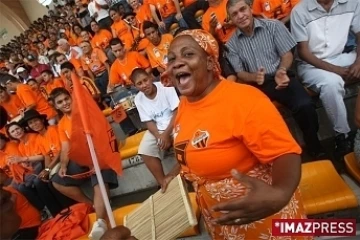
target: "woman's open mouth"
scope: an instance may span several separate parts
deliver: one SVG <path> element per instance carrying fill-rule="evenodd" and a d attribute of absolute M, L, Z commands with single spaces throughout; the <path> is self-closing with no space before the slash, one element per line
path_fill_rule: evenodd
<path fill-rule="evenodd" d="M 180 72 L 175 75 L 177 80 L 179 84 L 180 85 L 184 85 L 188 83 L 191 78 L 191 74 L 186 72 Z"/>

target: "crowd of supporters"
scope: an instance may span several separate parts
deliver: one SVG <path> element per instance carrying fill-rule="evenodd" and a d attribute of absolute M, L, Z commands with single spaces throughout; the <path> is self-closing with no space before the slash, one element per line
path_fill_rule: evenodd
<path fill-rule="evenodd" d="M 319 122 L 312 96 L 318 95 L 332 125 L 335 138 L 334 150 L 342 156 L 351 151 L 350 129 L 344 100 L 345 84 L 360 81 L 360 48 L 355 47 L 360 43 L 360 0 L 354 0 L 158 0 L 61 0 L 48 14 L 32 23 L 29 29 L 0 48 L 0 99 L 1 113 L 0 154 L 1 184 L 16 195 L 24 196 L 33 208 L 27 212 L 41 212 L 54 216 L 75 202 L 89 203 L 94 206 L 97 218 L 89 237 L 98 240 L 107 229 L 105 208 L 96 179 L 89 169 L 79 165 L 66 156 L 71 144 L 71 123 L 73 79 L 74 74 L 80 79 L 81 85 L 91 94 L 101 110 L 117 104 L 112 95 L 123 90 L 136 94 L 135 103 L 141 120 L 148 129 L 139 147 L 139 153 L 160 186 L 164 187 L 168 180 L 161 167 L 162 152 L 172 147 L 173 124 L 179 102 L 179 92 L 173 87 L 167 87 L 168 64 L 175 60 L 167 54 L 174 36 L 188 29 L 203 29 L 215 37 L 220 50 L 218 59 L 223 80 L 247 84 L 259 89 L 273 101 L 289 109 L 302 132 L 305 144 L 304 149 L 314 159 L 324 158 L 326 154 L 318 138 Z M 41 215 L 29 214 L 26 222 L 20 226 L 20 239 L 37 235 Z M 89 173 L 88 178 L 94 188 L 94 196 L 91 200 L 81 192 L 80 185 L 85 181 L 66 176 Z M 107 190 L 118 187 L 116 173 L 111 169 L 103 169 L 102 173 Z M 127 136 L 134 134 L 139 130 L 128 117 L 120 125 Z M 240 1 L 253 8 L 251 13 L 244 6 L 238 7 Z M 179 75 L 179 82 L 187 78 L 185 73 Z M 61 166 L 53 172 L 59 161 Z M 219 125 L 228 123 L 226 119 Z M 252 101 L 250 94 L 248 101 Z"/>

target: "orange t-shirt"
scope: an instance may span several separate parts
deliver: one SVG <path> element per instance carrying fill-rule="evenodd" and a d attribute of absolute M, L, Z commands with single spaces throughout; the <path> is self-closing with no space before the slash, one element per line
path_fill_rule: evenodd
<path fill-rule="evenodd" d="M 143 4 L 135 11 L 136 15 L 136 17 L 137 21 L 141 24 L 145 21 L 152 21 L 152 17 L 150 8 L 149 4 Z"/>
<path fill-rule="evenodd" d="M 146 47 L 146 52 L 150 62 L 152 68 L 159 67 L 161 67 L 165 69 L 167 64 L 167 56 L 169 47 L 172 40 L 173 40 L 173 36 L 170 34 L 164 34 L 161 36 L 161 40 L 158 46 L 155 46 L 150 42 L 147 48 Z"/>
<path fill-rule="evenodd" d="M 149 0 L 149 4 L 154 6 L 159 12 L 162 18 L 165 18 L 170 16 L 171 15 L 176 13 L 176 8 L 174 2 L 171 0 Z"/>
<path fill-rule="evenodd" d="M 17 95 L 10 94 L 9 99 L 10 100 L 6 102 L 2 102 L 0 105 L 4 107 L 4 109 L 7 111 L 9 118 L 10 116 L 10 120 L 14 118 L 19 115 L 19 111 L 26 108 L 25 107 L 24 104 L 23 104 Z"/>
<path fill-rule="evenodd" d="M 52 90 L 56 89 L 54 88 L 64 87 L 64 85 L 63 81 L 59 78 L 55 78 L 54 80 L 53 78 L 53 81 L 45 83 L 44 86 L 43 86 L 46 92 L 47 96 L 49 96 Z"/>
<path fill-rule="evenodd" d="M 218 21 L 221 25 L 222 26 L 224 26 L 224 23 L 227 22 L 228 17 L 226 8 L 227 0 L 223 0 L 218 6 L 210 6 L 204 14 L 202 20 L 202 26 L 204 30 L 210 32 L 210 22 L 211 16 L 214 12 L 216 16 Z M 226 29 L 223 27 L 215 30 L 220 41 L 224 43 L 228 41 L 234 32 L 235 32 L 236 28 L 235 26 L 232 26 Z"/>
<path fill-rule="evenodd" d="M 14 196 L 15 196 L 15 209 L 18 214 L 21 218 L 21 224 L 19 228 L 19 229 L 23 229 L 28 228 L 39 226 L 41 225 L 41 215 L 39 211 L 29 203 L 29 201 L 17 190 L 11 187 L 3 187 L 3 189 L 9 192 Z"/>
<path fill-rule="evenodd" d="M 42 149 L 44 154 L 48 155 L 51 159 L 51 160 L 60 153 L 61 149 L 61 144 L 59 135 L 58 128 L 57 126 L 48 126 L 45 134 L 43 135 L 38 134 L 38 142 Z"/>
<path fill-rule="evenodd" d="M 111 25 L 111 29 L 113 33 L 114 34 L 120 39 L 122 39 L 122 36 L 128 32 L 129 28 L 127 24 L 122 20 L 117 21 L 119 22 L 115 22 Z"/>
<path fill-rule="evenodd" d="M 27 133 L 27 142 L 25 143 L 24 144 L 21 140 L 18 146 L 19 153 L 24 157 L 28 157 L 36 155 L 43 155 L 43 150 L 39 144 L 39 139 L 38 137 L 39 135 L 35 133 Z"/>
<path fill-rule="evenodd" d="M 93 48 L 90 58 L 87 56 L 83 55 L 81 58 L 81 63 L 83 70 L 87 71 L 90 70 L 95 76 L 105 71 L 106 69 L 105 62 L 109 60 L 108 59 L 106 55 L 101 48 Z"/>
<path fill-rule="evenodd" d="M 43 114 L 47 115 L 47 119 L 49 119 L 53 118 L 57 115 L 56 111 L 52 108 L 41 93 L 37 93 L 33 90 L 32 90 L 30 86 L 25 84 L 19 84 L 17 88 L 16 93 L 19 98 L 23 104 L 27 107 L 34 104 L 35 106 L 35 110 L 37 111 L 41 114 Z"/>
<path fill-rule="evenodd" d="M 125 59 L 120 62 L 120 60 L 116 59 L 112 65 L 110 71 L 110 75 L 109 82 L 111 85 L 124 84 L 132 84 L 130 78 L 130 76 L 133 70 L 137 68 L 141 68 L 146 69 L 150 67 L 150 63 L 149 62 L 144 56 L 137 52 L 133 51 L 134 52 L 130 52 L 126 53 Z"/>
<path fill-rule="evenodd" d="M 95 34 L 91 40 L 92 45 L 98 47 L 102 49 L 104 49 L 107 47 L 108 47 L 110 41 L 113 37 L 110 31 L 109 31 L 105 29 L 101 29 L 98 33 Z"/>
<path fill-rule="evenodd" d="M 7 142 L 4 148 L 5 149 L 0 150 L 0 169 L 2 169 L 4 171 L 7 176 L 11 178 L 13 174 L 12 173 L 7 163 L 7 158 L 11 156 L 19 156 L 21 155 L 18 148 L 18 143 L 13 141 L 8 141 L 10 142 Z"/>
<path fill-rule="evenodd" d="M 58 124 L 58 132 L 59 134 L 60 142 L 69 142 L 71 136 L 71 132 L 72 128 L 71 118 L 66 115 L 64 115 L 60 120 Z"/>
<path fill-rule="evenodd" d="M 143 50 L 148 46 L 149 42 L 149 40 L 145 38 L 142 38 L 142 36 L 144 36 L 142 32 L 136 29 L 132 28 L 127 33 L 123 35 L 122 40 L 124 44 L 125 48 L 125 49 L 130 50 L 132 47 L 136 38 L 137 40 L 140 36 L 140 40 L 137 46 L 137 48 L 136 50 L 139 51 Z M 134 50 L 135 52 L 135 49 L 133 49 Z"/>
<path fill-rule="evenodd" d="M 223 79 L 215 89 L 202 99 L 196 102 L 188 102 L 184 96 L 180 102 L 174 126 L 174 143 L 175 155 L 183 170 L 208 179 L 218 180 L 231 177 L 231 170 L 236 169 L 240 172 L 245 173 L 259 163 L 263 164 L 270 163 L 280 156 L 289 153 L 301 154 L 301 149 L 292 136 L 281 115 L 265 94 L 255 88 L 247 85 L 234 83 Z M 219 128 L 220 121 L 223 127 Z"/>
<path fill-rule="evenodd" d="M 262 14 L 268 18 L 274 19 L 278 19 L 279 20 L 287 16 L 291 13 L 292 8 L 300 1 L 298 0 L 254 0 L 252 6 L 253 14 L 257 16 L 261 16 Z"/>

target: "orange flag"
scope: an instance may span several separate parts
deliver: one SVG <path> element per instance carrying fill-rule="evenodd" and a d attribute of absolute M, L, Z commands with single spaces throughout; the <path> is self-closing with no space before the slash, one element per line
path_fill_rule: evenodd
<path fill-rule="evenodd" d="M 114 122 L 119 123 L 124 120 L 127 116 L 126 112 L 125 111 L 123 106 L 120 105 L 116 107 L 111 113 L 112 119 L 113 117 Z"/>
<path fill-rule="evenodd" d="M 94 100 L 88 91 L 87 91 L 81 86 L 79 78 L 74 73 L 72 76 L 73 85 L 72 100 L 72 111 L 71 116 L 72 128 L 71 132 L 69 158 L 74 160 L 80 165 L 92 168 L 93 164 L 86 136 L 89 133 L 92 139 L 96 155 L 99 163 L 100 169 L 112 169 L 120 175 L 122 172 L 122 167 L 121 160 L 115 135 L 113 130 Z"/>

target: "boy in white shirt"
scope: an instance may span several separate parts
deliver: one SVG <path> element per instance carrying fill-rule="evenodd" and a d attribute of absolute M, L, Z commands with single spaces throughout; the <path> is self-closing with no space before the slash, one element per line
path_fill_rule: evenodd
<path fill-rule="evenodd" d="M 163 152 L 171 147 L 173 142 L 172 136 L 173 128 L 173 124 L 176 116 L 177 108 L 179 104 L 179 98 L 174 87 L 165 87 L 159 82 L 153 82 L 153 77 L 143 69 L 137 68 L 132 73 L 130 77 L 135 87 L 140 91 L 135 98 L 135 104 L 139 113 L 141 121 L 145 123 L 148 129 L 144 135 L 138 150 L 138 154 L 141 155 L 146 165 L 157 181 L 160 186 L 164 186 L 165 177 L 161 161 L 161 156 Z"/>

